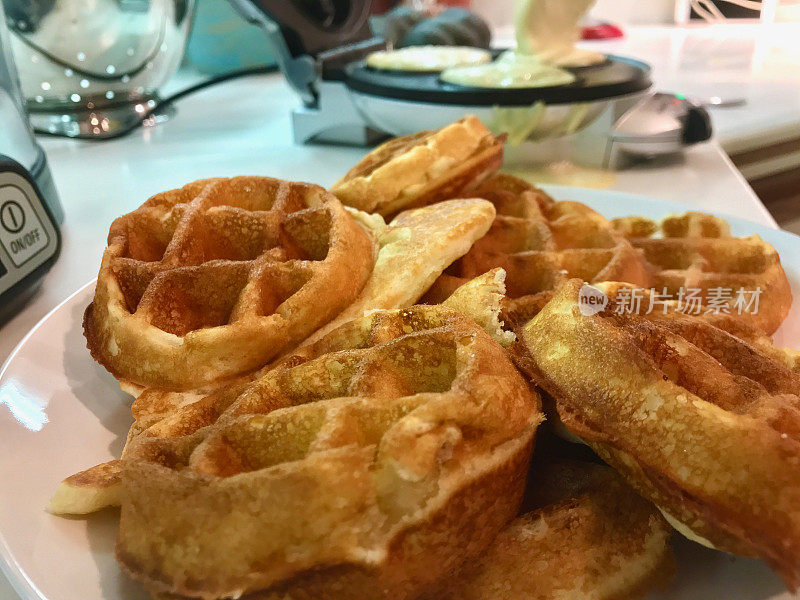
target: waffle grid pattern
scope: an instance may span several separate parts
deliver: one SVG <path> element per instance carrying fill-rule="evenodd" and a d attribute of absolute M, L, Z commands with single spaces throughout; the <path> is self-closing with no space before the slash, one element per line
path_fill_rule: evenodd
<path fill-rule="evenodd" d="M 755 294 L 761 295 L 758 310 L 736 315 L 768 334 L 773 333 L 787 316 L 792 300 L 791 290 L 776 250 L 756 235 L 743 238 L 731 237 L 729 226 L 723 219 L 703 213 L 689 212 L 667 217 L 658 223 L 644 217 L 627 217 L 613 220 L 614 228 L 626 237 L 634 247 L 642 250 L 652 276 L 651 287 L 675 299 L 692 290 L 698 290 L 705 306 L 718 305 L 727 313 L 738 312 L 733 305 L 740 290 L 749 299 Z"/>
<path fill-rule="evenodd" d="M 302 338 L 337 313 L 357 295 L 372 270 L 373 248 L 369 235 L 353 222 L 335 198 L 316 185 L 291 183 L 264 177 L 242 177 L 201 181 L 155 196 L 135 211 L 116 220 L 111 227 L 94 303 L 87 312 L 87 339 L 95 357 L 121 377 L 142 384 L 163 384 L 166 388 L 192 386 L 190 366 L 212 373 L 217 367 L 233 375 L 249 368 L 259 367 L 288 344 Z M 159 374 L 172 379 L 157 381 L 145 366 L 165 357 L 166 361 L 158 366 Z M 224 345 L 239 341 L 241 360 L 226 353 Z M 197 354 L 183 366 L 182 355 Z M 145 365 L 122 364 L 138 360 Z"/>
<path fill-rule="evenodd" d="M 224 325 L 253 316 L 269 316 L 314 275 L 317 263 L 326 258 L 332 217 L 312 186 L 299 186 L 276 180 L 254 187 L 248 182 L 237 189 L 226 182 L 211 182 L 193 199 L 169 192 L 150 201 L 126 220 L 112 226 L 109 243 L 124 248 L 112 261 L 111 265 L 129 310 L 160 329 L 179 336 L 200 328 Z"/>
<path fill-rule="evenodd" d="M 477 241 L 469 252 L 446 271 L 437 283 L 434 293 L 445 297 L 460 285 L 496 267 L 506 269 L 507 297 L 517 298 L 552 290 L 569 277 L 579 277 L 588 282 L 620 280 L 646 286 L 649 280 L 639 253 L 602 216 L 580 203 L 568 201 L 555 201 L 543 192 L 512 176 L 501 174 L 492 177 L 480 186 L 473 195 L 489 200 L 495 205 L 497 216 L 488 234 Z"/>
<path fill-rule="evenodd" d="M 625 476 L 631 485 L 685 527 L 724 551 L 766 559 L 793 588 L 800 580 L 800 522 L 797 511 L 800 493 L 794 473 L 800 465 L 800 376 L 774 353 L 742 340 L 699 318 L 684 315 L 648 316 L 620 313 L 613 298 L 601 313 L 586 318 L 578 311 L 580 281 L 571 281 L 561 288 L 539 314 L 520 330 L 532 363 L 515 348 L 519 364 L 555 399 L 561 421 Z M 594 369 L 584 368 L 590 359 Z"/>
<path fill-rule="evenodd" d="M 469 116 L 438 130 L 422 132 L 389 140 L 373 150 L 332 186 L 331 191 L 347 205 L 369 212 L 376 212 L 386 217 L 405 209 L 426 205 L 456 197 L 474 188 L 485 178 L 499 169 L 502 163 L 503 145 L 475 116 Z"/>

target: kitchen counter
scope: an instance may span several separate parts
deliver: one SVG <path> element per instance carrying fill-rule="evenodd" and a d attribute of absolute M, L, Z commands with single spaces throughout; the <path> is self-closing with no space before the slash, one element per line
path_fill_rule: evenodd
<path fill-rule="evenodd" d="M 639 57 L 652 65 L 654 82 L 657 89 L 674 92 L 701 99 L 716 96 L 726 99 L 744 99 L 743 105 L 710 109 L 716 137 L 725 150 L 732 153 L 800 137 L 800 24 L 734 24 L 696 25 L 685 27 L 649 26 L 626 27 L 624 39 L 585 42 L 586 47 Z"/>
<path fill-rule="evenodd" d="M 364 148 L 295 145 L 291 140 L 289 110 L 297 100 L 279 75 L 246 78 L 214 87 L 180 101 L 176 115 L 166 123 L 137 131 L 125 138 L 102 143 L 50 138 L 42 139 L 66 213 L 61 256 L 38 293 L 21 313 L 0 328 L 0 360 L 5 359 L 24 334 L 64 298 L 96 275 L 109 224 L 117 216 L 135 208 L 151 195 L 201 177 L 255 174 L 310 181 L 328 186 L 364 155 Z M 698 209 L 733 215 L 774 227 L 774 221 L 715 141 L 690 148 L 682 159 L 653 164 L 644 164 L 618 174 L 611 189 L 686 203 Z M 0 598 L 15 598 L 4 578 L 0 577 Z"/>
<path fill-rule="evenodd" d="M 741 99 L 745 102 L 738 106 L 709 108 L 717 139 L 732 161 L 752 185 L 782 225 L 800 233 L 800 35 L 800 24 L 738 24 L 734 23 L 683 27 L 626 27 L 626 38 L 619 40 L 586 43 L 609 52 L 625 53 L 645 59 L 654 67 L 654 81 L 658 89 L 676 92 L 702 99 L 717 96 L 725 100 Z"/>
<path fill-rule="evenodd" d="M 740 105 L 709 108 L 717 140 L 736 166 L 752 184 L 784 226 L 800 232 L 800 40 L 798 23 L 757 24 L 753 23 L 730 23 L 709 25 L 700 23 L 684 27 L 668 26 L 624 26 L 624 38 L 582 42 L 585 47 L 611 53 L 634 56 L 652 64 L 655 89 L 679 93 L 700 100 L 716 97 L 726 100 L 744 100 Z M 498 45 L 510 45 L 514 40 L 509 27 L 501 27 L 496 38 Z"/>
<path fill-rule="evenodd" d="M 795 233 L 800 233 L 800 35 L 800 23 L 771 25 L 753 24 L 695 25 L 687 28 L 669 27 L 635 27 L 626 29 L 626 36 L 623 40 L 588 42 L 609 51 L 641 56 L 654 66 L 654 81 L 659 88 L 702 98 L 717 96 L 726 99 L 742 99 L 746 102 L 739 106 L 710 109 L 717 140 L 768 207 L 781 226 Z"/>
<path fill-rule="evenodd" d="M 652 78 L 656 89 L 678 93 L 694 98 L 705 99 L 715 96 L 725 99 L 742 99 L 745 103 L 735 106 L 710 108 L 716 139 L 727 152 L 736 153 L 800 137 L 800 40 L 798 23 L 759 24 L 752 23 L 694 24 L 684 27 L 659 25 L 647 26 L 624 26 L 624 38 L 580 42 L 583 47 L 608 53 L 634 56 L 648 62 L 653 68 Z M 513 32 L 508 26 L 499 28 L 495 41 L 500 46 L 513 45 Z"/>

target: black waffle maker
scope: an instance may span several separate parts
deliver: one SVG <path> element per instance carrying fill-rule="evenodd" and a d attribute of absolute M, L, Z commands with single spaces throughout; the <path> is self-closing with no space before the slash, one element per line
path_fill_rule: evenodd
<path fill-rule="evenodd" d="M 243 15 L 266 32 L 285 77 L 300 97 L 302 103 L 292 111 L 294 138 L 301 143 L 311 141 L 354 144 L 368 144 L 387 134 L 400 135 L 442 126 L 471 112 L 489 124 L 504 111 L 518 112 L 538 107 L 535 112 L 539 121 L 530 131 L 532 137 L 544 137 L 577 131 L 592 121 L 618 99 L 638 99 L 651 85 L 648 64 L 630 58 L 610 56 L 601 65 L 572 69 L 577 81 L 568 85 L 525 89 L 479 89 L 441 82 L 437 74 L 379 71 L 366 66 L 363 59 L 371 52 L 389 47 L 387 40 L 373 34 L 370 25 L 370 0 L 230 0 Z"/>

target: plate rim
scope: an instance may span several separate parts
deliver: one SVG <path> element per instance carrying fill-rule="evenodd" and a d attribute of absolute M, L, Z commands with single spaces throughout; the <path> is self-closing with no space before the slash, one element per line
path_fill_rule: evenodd
<path fill-rule="evenodd" d="M 21 599 L 49 600 L 38 588 L 35 583 L 28 575 L 18 562 L 11 550 L 3 532 L 0 529 L 0 571 L 7 579 L 13 591 L 18 594 Z M 96 283 L 97 278 L 93 278 L 59 302 L 38 321 L 21 339 L 14 347 L 0 367 L 0 385 L 4 381 L 6 373 L 15 357 L 32 336 L 57 312 L 74 298 L 84 292 L 87 288 Z M 0 401 L 0 405 L 5 403 Z"/>

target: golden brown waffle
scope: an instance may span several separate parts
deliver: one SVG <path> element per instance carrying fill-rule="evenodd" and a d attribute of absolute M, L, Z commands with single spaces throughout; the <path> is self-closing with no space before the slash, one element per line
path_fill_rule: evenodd
<path fill-rule="evenodd" d="M 674 572 L 674 560 L 669 545 L 671 529 L 655 507 L 635 493 L 613 469 L 596 463 L 549 459 L 535 461 L 529 480 L 522 514 L 498 534 L 489 549 L 465 568 L 462 573 L 434 597 L 438 600 L 610 600 L 642 597 L 650 588 L 665 584 Z"/>
<path fill-rule="evenodd" d="M 374 243 L 368 234 L 350 217 L 338 200 L 319 186 L 287 182 L 265 177 L 199 180 L 180 189 L 155 195 L 137 210 L 113 221 L 100 270 L 94 299 L 85 313 L 84 330 L 92 356 L 118 378 L 138 385 L 174 389 L 199 388 L 262 366 L 289 344 L 301 340 L 352 302 L 368 278 L 374 262 Z"/>
<path fill-rule="evenodd" d="M 616 300 L 616 311 L 627 313 L 645 314 L 649 320 L 674 320 L 686 316 L 686 306 L 675 300 L 661 300 L 653 289 L 645 289 L 623 282 L 599 282 L 591 286 L 610 298 Z M 800 374 L 800 352 L 790 349 L 775 347 L 770 337 L 750 322 L 730 313 L 701 311 L 698 315 L 691 315 L 731 334 L 757 347 Z M 543 292 L 533 295 L 504 301 L 500 317 L 506 323 L 505 328 L 514 331 L 532 319 L 552 298 L 555 292 Z M 632 302 L 631 298 L 637 298 L 636 303 Z"/>
<path fill-rule="evenodd" d="M 374 149 L 330 189 L 345 204 L 364 211 L 392 215 L 407 208 L 429 204 L 463 195 L 502 165 L 503 141 L 497 138 L 474 116 L 468 116 L 439 130 L 423 132 L 390 140 Z"/>
<path fill-rule="evenodd" d="M 586 441 L 638 491 L 654 502 L 685 535 L 708 545 L 739 554 L 763 558 L 782 575 L 790 589 L 800 584 L 800 490 L 797 476 L 800 460 L 800 375 L 775 356 L 696 317 L 674 314 L 657 318 L 617 312 L 614 298 L 599 314 L 583 315 L 580 309 L 581 281 L 575 280 L 565 283 L 538 314 L 517 332 L 521 342 L 513 351 L 519 365 L 555 399 L 560 419 L 572 433 Z"/>
<path fill-rule="evenodd" d="M 497 344 L 470 319 L 441 307 L 418 306 L 403 310 L 378 311 L 340 327 L 315 344 L 301 349 L 251 384 L 220 390 L 164 418 L 133 439 L 122 461 L 122 508 L 117 554 L 123 568 L 152 592 L 221 599 L 258 590 L 259 598 L 371 599 L 382 598 L 412 599 L 484 548 L 519 509 L 534 432 L 541 418 L 539 401 Z"/>
<path fill-rule="evenodd" d="M 457 289 L 441 304 L 468 316 L 484 329 L 492 338 L 506 348 L 510 346 L 516 339 L 515 334 L 506 327 L 501 317 L 505 302 L 505 271 L 498 268 L 490 271 L 466 283 Z"/>
<path fill-rule="evenodd" d="M 571 277 L 579 277 L 588 282 L 607 281 L 626 281 L 640 285 L 648 285 L 650 279 L 641 256 L 622 235 L 616 232 L 609 221 L 585 205 L 570 201 L 555 201 L 542 191 L 513 176 L 500 174 L 491 177 L 470 194 L 489 200 L 495 205 L 497 216 L 487 235 L 476 242 L 467 254 L 445 271 L 425 298 L 430 302 L 441 302 L 457 287 L 495 267 L 502 267 L 507 273 L 506 284 L 508 298 L 515 298 L 552 290 L 561 282 Z"/>
<path fill-rule="evenodd" d="M 381 309 L 404 308 L 414 303 L 448 264 L 466 252 L 474 241 L 487 231 L 494 217 L 494 207 L 487 201 L 475 199 L 447 201 L 401 213 L 387 226 L 379 215 L 356 214 L 377 238 L 379 250 L 375 266 L 364 288 L 351 305 L 304 341 L 303 346 L 310 344 L 339 326 L 372 310 Z M 120 502 L 120 468 L 118 459 L 91 468 L 69 477 L 60 484 L 47 509 L 56 514 L 87 514 Z M 191 390 L 175 391 L 152 388 L 144 389 L 126 384 L 126 391 L 136 391 L 132 411 L 135 421 L 128 436 L 134 436 L 181 407 L 200 399 L 212 390 Z M 514 340 L 513 334 L 501 331 L 496 319 L 502 294 L 487 299 L 486 294 L 461 294 L 461 298 L 468 303 L 468 307 L 453 306 L 458 313 L 469 307 L 474 318 L 484 326 L 494 317 L 492 336 L 506 344 Z M 226 385 L 251 381 L 262 373 L 255 371 L 227 381 Z"/>
<path fill-rule="evenodd" d="M 778 253 L 757 235 L 743 238 L 732 238 L 728 223 L 718 217 L 696 212 L 668 216 L 659 223 L 643 217 L 629 217 L 613 220 L 614 227 L 629 239 L 633 245 L 643 251 L 653 276 L 652 287 L 673 297 L 678 297 L 682 290 L 697 290 L 705 310 L 723 311 L 751 324 L 767 334 L 772 334 L 786 318 L 792 302 L 791 288 L 782 267 Z M 758 290 L 758 305 L 745 310 L 754 299 L 752 292 Z"/>
<path fill-rule="evenodd" d="M 466 253 L 475 241 L 486 233 L 495 215 L 492 204 L 482 199 L 454 199 L 402 212 L 385 227 L 374 230 L 378 240 L 379 250 L 373 272 L 359 296 L 333 320 L 312 335 L 302 345 L 311 343 L 341 324 L 363 315 L 367 310 L 405 308 L 415 303 L 452 262 Z M 372 215 L 381 221 L 380 216 Z"/>

